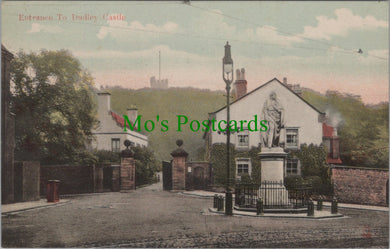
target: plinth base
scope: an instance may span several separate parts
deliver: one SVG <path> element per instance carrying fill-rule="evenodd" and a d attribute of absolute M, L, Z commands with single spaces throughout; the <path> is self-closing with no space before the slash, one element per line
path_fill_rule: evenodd
<path fill-rule="evenodd" d="M 263 182 L 259 190 L 259 195 L 263 200 L 265 207 L 269 207 L 276 206 L 280 207 L 284 206 L 285 207 L 292 206 L 290 202 L 289 201 L 289 197 L 288 192 L 283 184 L 270 182 Z"/>

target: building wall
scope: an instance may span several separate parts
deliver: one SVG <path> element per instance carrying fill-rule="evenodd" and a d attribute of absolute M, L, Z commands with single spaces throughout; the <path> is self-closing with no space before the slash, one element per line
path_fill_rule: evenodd
<path fill-rule="evenodd" d="M 334 193 L 339 202 L 375 205 L 380 205 L 384 206 L 388 204 L 388 200 L 386 198 L 388 187 L 389 173 L 387 169 L 380 169 L 358 168 L 337 166 L 332 168 L 332 181 L 334 188 Z"/>
<path fill-rule="evenodd" d="M 92 147 L 98 150 L 112 150 L 111 139 L 114 138 L 120 138 L 120 150 L 124 150 L 126 148 L 123 143 L 127 139 L 139 146 L 148 146 L 148 137 L 138 132 L 127 129 L 127 133 L 123 131 L 123 127 L 117 123 L 114 119 L 111 114 L 111 95 L 108 93 L 98 93 L 98 118 L 99 122 L 98 127 L 94 130 L 92 132 L 94 136 L 93 140 L 91 141 Z"/>
<path fill-rule="evenodd" d="M 285 87 L 275 80 L 254 92 L 244 97 L 233 104 L 230 108 L 230 112 L 231 120 L 245 120 L 249 121 L 254 119 L 254 115 L 258 115 L 258 123 L 261 119 L 264 102 L 268 99 L 271 92 L 275 92 L 279 101 L 285 110 L 285 119 L 286 127 L 299 127 L 299 144 L 307 143 L 308 144 L 312 143 L 318 145 L 322 143 L 322 124 L 319 120 L 319 113 L 289 90 Z M 249 132 L 249 148 L 253 146 L 256 147 L 260 144 L 260 132 Z M 226 136 L 212 131 L 212 143 L 226 143 Z M 226 120 L 226 109 L 224 109 L 217 113 L 216 114 L 216 120 Z M 240 133 L 236 133 L 231 136 L 231 143 L 237 144 L 237 135 Z"/>
<path fill-rule="evenodd" d="M 14 163 L 15 135 L 15 123 L 13 114 L 10 111 L 10 63 L 13 58 L 12 54 L 2 46 L 1 51 L 1 94 L 2 103 L 1 106 L 1 177 L 2 203 L 10 203 L 14 202 Z"/>
<path fill-rule="evenodd" d="M 96 133 L 94 134 L 95 138 L 92 142 L 92 147 L 98 150 L 107 150 L 111 151 L 112 149 L 111 140 L 114 138 L 119 138 L 120 140 L 120 150 L 124 150 L 126 148 L 124 145 L 124 141 L 127 139 L 131 140 L 130 141 L 135 143 L 135 146 L 141 146 L 145 147 L 148 145 L 148 141 L 143 138 L 139 138 L 137 133 L 136 136 L 134 136 L 124 133 L 116 132 L 118 133 L 102 133 L 100 134 Z"/>

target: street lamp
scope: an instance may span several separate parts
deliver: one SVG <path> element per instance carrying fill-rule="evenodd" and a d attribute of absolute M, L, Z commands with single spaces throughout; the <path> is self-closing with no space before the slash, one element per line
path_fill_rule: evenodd
<path fill-rule="evenodd" d="M 233 81 L 233 61 L 231 57 L 231 47 L 227 41 L 225 48 L 225 54 L 223 60 L 223 79 L 226 85 L 227 97 L 227 127 L 226 131 L 227 139 L 226 145 L 227 151 L 227 178 L 225 198 L 225 215 L 232 215 L 232 192 L 230 188 L 230 132 L 230 93 L 231 85 Z"/>

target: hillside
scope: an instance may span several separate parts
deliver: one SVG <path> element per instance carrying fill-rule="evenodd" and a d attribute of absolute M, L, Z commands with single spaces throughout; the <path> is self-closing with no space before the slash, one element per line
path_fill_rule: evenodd
<path fill-rule="evenodd" d="M 184 115 L 188 117 L 188 125 L 192 119 L 201 121 L 208 118 L 208 113 L 216 110 L 224 106 L 226 99 L 223 92 L 186 88 L 170 88 L 166 90 L 159 90 L 147 88 L 137 90 L 133 90 L 116 88 L 107 89 L 112 95 L 112 108 L 117 112 L 121 114 L 126 114 L 126 107 L 135 106 L 138 108 L 138 114 L 142 116 L 142 123 L 148 120 L 152 120 L 156 123 L 154 130 L 150 132 L 144 131 L 149 137 L 150 145 L 159 160 L 171 160 L 170 153 L 177 147 L 175 141 L 181 138 L 184 142 L 184 148 L 189 154 L 190 159 L 196 158 L 196 153 L 199 148 L 203 147 L 204 142 L 202 138 L 204 133 L 200 130 L 193 133 L 186 124 L 181 132 L 177 131 L 177 115 Z M 168 120 L 169 131 L 165 132 L 160 131 L 162 127 L 160 122 L 156 122 L 157 115 L 159 115 L 159 120 Z"/>

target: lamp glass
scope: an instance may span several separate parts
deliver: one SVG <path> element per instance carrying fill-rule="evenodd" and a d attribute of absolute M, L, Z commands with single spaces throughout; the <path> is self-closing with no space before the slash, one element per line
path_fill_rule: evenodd
<path fill-rule="evenodd" d="M 233 69 L 233 65 L 231 64 L 224 64 L 223 67 L 224 73 L 231 73 Z"/>

